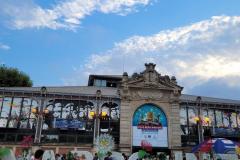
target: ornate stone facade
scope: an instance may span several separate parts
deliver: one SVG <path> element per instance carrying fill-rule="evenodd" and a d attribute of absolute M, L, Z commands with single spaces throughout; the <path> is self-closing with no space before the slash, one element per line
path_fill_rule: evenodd
<path fill-rule="evenodd" d="M 123 78 L 120 89 L 121 106 L 120 119 L 120 150 L 127 152 L 131 152 L 132 146 L 132 121 L 133 115 L 137 108 L 142 105 L 147 103 L 153 104 L 161 108 L 165 113 L 167 118 L 168 124 L 168 143 L 169 149 L 176 149 L 181 146 L 181 141 L 179 119 L 179 99 L 181 92 L 183 88 L 178 85 L 175 77 L 163 76 L 155 70 L 155 64 L 149 63 L 150 64 L 145 64 L 146 68 L 144 71 L 139 74 L 135 72 L 130 78 L 126 72 L 123 74 Z"/>

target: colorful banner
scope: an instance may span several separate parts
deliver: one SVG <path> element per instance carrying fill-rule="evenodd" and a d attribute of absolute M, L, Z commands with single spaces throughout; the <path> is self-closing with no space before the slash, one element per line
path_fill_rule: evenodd
<path fill-rule="evenodd" d="M 75 128 L 83 130 L 85 130 L 86 123 L 82 121 L 75 119 L 71 120 L 63 119 L 56 119 L 55 124 L 55 128 Z"/>
<path fill-rule="evenodd" d="M 158 107 L 154 105 L 150 104 L 146 104 L 138 108 L 134 114 L 133 119 L 132 130 L 133 128 L 133 146 L 138 146 L 145 147 L 147 146 L 141 146 L 147 144 L 148 146 L 146 147 L 168 147 L 167 125 L 167 120 L 166 116 L 162 110 Z"/>

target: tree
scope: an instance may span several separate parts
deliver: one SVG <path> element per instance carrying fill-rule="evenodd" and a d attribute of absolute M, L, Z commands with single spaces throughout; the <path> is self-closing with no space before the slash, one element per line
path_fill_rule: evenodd
<path fill-rule="evenodd" d="M 0 87 L 31 87 L 32 85 L 32 81 L 28 75 L 23 72 L 18 70 L 17 68 L 7 67 L 5 65 L 1 65 L 0 68 Z"/>

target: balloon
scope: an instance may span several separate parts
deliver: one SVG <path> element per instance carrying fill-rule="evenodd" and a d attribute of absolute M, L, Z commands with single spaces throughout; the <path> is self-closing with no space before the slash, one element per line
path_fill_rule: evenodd
<path fill-rule="evenodd" d="M 143 150 L 139 150 L 138 153 L 138 158 L 143 158 L 146 154 L 147 153 Z"/>

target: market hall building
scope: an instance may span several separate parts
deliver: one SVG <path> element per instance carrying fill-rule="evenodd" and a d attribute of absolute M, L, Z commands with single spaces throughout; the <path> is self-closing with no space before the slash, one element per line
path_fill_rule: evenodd
<path fill-rule="evenodd" d="M 140 73 L 135 73 L 130 77 L 126 72 L 121 75 L 89 75 L 88 86 L 39 87 L 0 87 L 0 145 L 12 148 L 16 154 L 21 154 L 24 137 L 28 136 L 32 137 L 34 142 L 32 147 L 40 146 L 44 149 L 50 149 L 61 154 L 71 150 L 81 150 L 94 151 L 95 140 L 99 134 L 108 133 L 114 137 L 115 146 L 115 150 L 128 153 L 134 152 L 142 148 L 151 149 L 159 152 L 182 151 L 188 151 L 191 147 L 208 138 L 213 137 L 223 137 L 234 140 L 239 141 L 240 135 L 240 101 L 188 95 L 182 94 L 183 87 L 178 85 L 175 77 L 170 77 L 166 75 L 162 75 L 155 70 L 155 64 L 147 63 L 144 71 Z"/>

